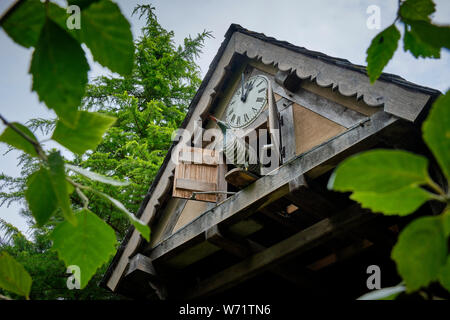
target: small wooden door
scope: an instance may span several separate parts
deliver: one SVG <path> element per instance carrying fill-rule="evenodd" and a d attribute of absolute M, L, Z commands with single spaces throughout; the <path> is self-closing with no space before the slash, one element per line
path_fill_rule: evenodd
<path fill-rule="evenodd" d="M 173 190 L 173 197 L 176 197 L 188 199 L 192 197 L 193 192 L 198 192 L 219 191 L 219 153 L 214 150 L 189 147 L 187 147 L 180 150 L 178 161 L 178 164 L 175 169 L 174 185 Z M 211 202 L 217 202 L 218 198 L 218 194 L 197 194 L 195 198 L 197 200 Z"/>

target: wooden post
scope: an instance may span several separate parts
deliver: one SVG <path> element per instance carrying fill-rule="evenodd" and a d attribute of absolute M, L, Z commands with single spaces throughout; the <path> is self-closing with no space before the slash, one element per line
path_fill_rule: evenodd
<path fill-rule="evenodd" d="M 278 108 L 280 111 L 280 124 L 281 146 L 281 155 L 282 163 L 286 163 L 287 161 L 295 157 L 296 153 L 295 127 L 292 102 L 284 98 L 281 98 L 278 103 Z"/>
<path fill-rule="evenodd" d="M 130 259 L 128 270 L 125 276 L 128 279 L 135 282 L 143 283 L 148 282 L 151 289 L 149 291 L 153 291 L 153 293 L 157 295 L 159 299 L 164 300 L 167 298 L 167 290 L 165 285 L 159 276 L 158 277 L 152 262 L 150 258 L 138 253 Z"/>

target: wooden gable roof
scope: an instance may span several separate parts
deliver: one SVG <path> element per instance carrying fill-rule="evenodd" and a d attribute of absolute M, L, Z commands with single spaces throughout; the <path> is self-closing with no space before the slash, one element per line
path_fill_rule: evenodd
<path fill-rule="evenodd" d="M 367 106 L 382 107 L 384 112 L 375 114 L 365 126 L 355 126 L 339 135 L 324 145 L 319 146 L 283 165 L 275 176 L 263 177 L 255 182 L 253 188 L 243 190 L 245 197 L 234 196 L 228 201 L 208 211 L 208 216 L 203 215 L 194 221 L 189 229 L 182 230 L 159 245 L 151 253 L 150 258 L 155 259 L 175 248 L 188 239 L 192 239 L 203 232 L 205 221 L 217 223 L 229 218 L 243 210 L 258 206 L 260 202 L 281 188 L 295 189 L 295 179 L 301 179 L 301 174 L 315 169 L 318 165 L 328 161 L 348 148 L 356 145 L 367 138 L 400 119 L 410 122 L 416 122 L 441 92 L 414 84 L 405 80 L 399 76 L 383 73 L 374 85 L 370 85 L 365 67 L 352 64 L 346 60 L 332 57 L 268 37 L 263 34 L 250 31 L 233 23 L 225 34 L 225 38 L 189 108 L 181 127 L 192 130 L 194 125 L 192 120 L 198 117 L 204 118 L 215 99 L 219 99 L 223 84 L 232 71 L 231 66 L 236 63 L 236 57 L 245 57 L 259 60 L 265 64 L 273 66 L 282 72 L 293 73 L 302 80 L 313 82 L 319 86 L 338 92 L 342 95 L 363 101 Z M 170 155 L 175 145 L 173 143 L 136 216 L 150 226 L 161 206 L 170 191 L 174 168 L 174 164 L 170 162 Z M 131 227 L 103 278 L 102 285 L 114 291 L 127 270 L 131 257 L 142 249 L 143 241 L 138 232 Z M 261 188 L 258 198 L 253 195 L 255 188 Z"/>

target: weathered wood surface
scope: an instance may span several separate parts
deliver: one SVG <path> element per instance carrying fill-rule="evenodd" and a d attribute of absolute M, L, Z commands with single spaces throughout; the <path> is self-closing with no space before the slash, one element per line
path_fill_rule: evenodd
<path fill-rule="evenodd" d="M 187 199 L 191 198 L 194 191 L 200 191 L 204 192 L 209 191 L 217 191 L 219 174 L 218 170 L 219 160 L 218 152 L 214 150 L 189 147 L 185 147 L 180 151 L 178 159 L 174 159 L 174 161 L 178 160 L 178 163 L 175 169 L 175 173 L 173 191 L 172 196 Z M 217 194 L 196 194 L 196 200 L 212 202 L 217 202 Z"/>
<path fill-rule="evenodd" d="M 156 277 L 156 272 L 152 263 L 150 259 L 147 257 L 143 255 L 138 253 L 134 257 L 130 259 L 130 262 L 128 270 L 126 274 L 126 275 L 130 275 L 138 270 L 144 272 L 150 276 L 155 277 Z"/>
<path fill-rule="evenodd" d="M 282 148 L 281 152 L 282 160 L 282 164 L 293 158 L 296 154 L 295 128 L 294 118 L 292 104 L 289 104 L 289 106 L 280 111 L 280 125 L 281 123 L 280 129 Z"/>
<path fill-rule="evenodd" d="M 300 87 L 301 81 L 294 72 L 287 71 L 283 71 L 279 70 L 275 75 L 274 80 L 281 86 L 292 92 L 296 92 Z"/>
<path fill-rule="evenodd" d="M 141 288 L 139 289 L 144 290 L 145 286 L 148 285 L 147 292 L 147 296 L 153 297 L 164 301 L 167 297 L 167 289 L 161 278 L 157 276 L 157 274 L 151 260 L 147 257 L 139 253 L 130 259 L 130 262 L 125 276 L 128 280 L 140 284 Z"/>
<path fill-rule="evenodd" d="M 381 112 L 371 117 L 369 123 L 364 126 L 357 126 L 345 132 L 324 144 L 317 147 L 304 154 L 293 159 L 275 170 L 272 175 L 264 176 L 236 194 L 228 198 L 219 205 L 204 213 L 195 220 L 152 249 L 150 253 L 150 258 L 155 261 L 163 256 L 176 254 L 178 247 L 191 241 L 216 224 L 235 221 L 252 214 L 272 202 L 289 193 L 289 182 L 315 168 L 319 165 L 380 131 L 387 126 L 395 122 L 396 118 L 385 113 Z"/>
<path fill-rule="evenodd" d="M 201 282 L 193 288 L 188 289 L 182 297 L 186 299 L 193 299 L 210 295 L 230 288 L 266 270 L 275 265 L 287 261 L 295 256 L 321 244 L 330 239 L 374 218 L 375 215 L 361 211 L 360 206 L 354 205 L 346 210 L 330 218 L 325 219 L 285 240 L 284 240 L 261 252 L 253 255 L 241 262 L 220 272 Z"/>
<path fill-rule="evenodd" d="M 217 184 L 200 180 L 184 179 L 180 178 L 176 178 L 175 181 L 175 188 L 179 189 L 183 189 L 197 191 L 216 191 Z"/>
<path fill-rule="evenodd" d="M 385 111 L 410 121 L 414 121 L 429 99 L 428 95 L 407 90 L 397 85 L 378 81 L 372 86 L 368 82 L 367 77 L 357 72 L 340 68 L 280 47 L 275 46 L 235 31 L 231 36 L 225 49 L 217 59 L 215 68 L 194 110 L 190 120 L 184 129 L 193 132 L 194 122 L 207 112 L 217 94 L 216 90 L 225 77 L 229 74 L 229 65 L 236 53 L 242 54 L 250 58 L 261 58 L 264 64 L 276 64 L 281 71 L 294 70 L 299 78 L 313 80 L 320 86 L 330 86 L 346 96 L 356 96 L 356 100 L 363 98 L 367 104 L 376 106 L 383 105 Z M 149 199 L 141 217 L 142 222 L 151 225 L 158 209 L 159 201 L 171 185 L 170 178 L 173 174 L 174 164 L 169 162 L 157 183 Z M 120 258 L 107 282 L 107 286 L 114 291 L 118 284 L 128 263 L 128 259 L 136 250 L 142 240 L 138 231 L 134 230 L 132 235 L 121 254 Z"/>

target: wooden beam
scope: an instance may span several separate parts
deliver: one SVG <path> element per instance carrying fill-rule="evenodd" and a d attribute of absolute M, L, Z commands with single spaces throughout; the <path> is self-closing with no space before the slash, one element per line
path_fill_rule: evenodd
<path fill-rule="evenodd" d="M 364 126 L 356 126 L 339 135 L 327 142 L 295 158 L 278 168 L 271 174 L 262 177 L 250 185 L 213 208 L 205 212 L 199 217 L 176 232 L 153 248 L 148 247 L 147 251 L 151 259 L 155 261 L 167 255 L 174 255 L 191 241 L 194 241 L 208 229 L 217 224 L 229 224 L 251 215 L 267 205 L 289 193 L 289 183 L 297 177 L 312 170 L 316 170 L 320 165 L 345 151 L 349 152 L 350 147 L 358 146 L 361 141 L 372 136 L 397 121 L 397 118 L 382 112 L 373 115 Z"/>
<path fill-rule="evenodd" d="M 258 243 L 248 239 L 241 241 L 237 241 L 224 236 L 222 232 L 220 232 L 217 226 L 207 230 L 205 236 L 207 241 L 219 247 L 225 251 L 235 256 L 243 259 L 248 257 L 255 253 L 264 251 L 266 248 Z M 282 265 L 275 265 L 269 269 L 270 271 L 282 278 L 294 284 L 303 288 L 308 288 L 308 290 L 316 290 L 318 285 L 318 280 L 313 273 L 308 270 L 301 267 L 288 265 L 287 263 Z"/>
<path fill-rule="evenodd" d="M 229 253 L 235 256 L 242 258 L 249 256 L 253 252 L 249 248 L 238 242 L 223 236 L 219 229 L 217 225 L 216 225 L 206 231 L 205 234 L 206 241 L 211 243 Z"/>
<path fill-rule="evenodd" d="M 207 181 L 194 180 L 178 178 L 175 178 L 175 187 L 179 189 L 193 190 L 196 191 L 215 191 L 217 186 L 216 183 L 206 182 Z"/>
<path fill-rule="evenodd" d="M 143 283 L 147 283 L 149 286 L 147 295 L 150 296 L 155 295 L 161 300 L 165 300 L 167 297 L 167 290 L 165 285 L 163 281 L 158 277 L 152 262 L 150 258 L 138 253 L 130 259 L 130 261 L 127 273 L 125 274 L 125 278 L 129 281 L 141 284 L 141 288 L 144 288 Z"/>
<path fill-rule="evenodd" d="M 295 127 L 294 121 L 293 108 L 291 103 L 288 107 L 282 110 L 278 108 L 280 115 L 280 131 L 282 147 L 281 152 L 282 159 L 282 163 L 284 163 L 291 159 L 295 157 L 296 153 Z M 280 101 L 287 100 L 285 99 L 281 99 Z"/>
<path fill-rule="evenodd" d="M 276 82 L 277 83 L 292 92 L 296 92 L 299 88 L 301 83 L 301 79 L 297 76 L 295 72 L 285 71 L 283 71 L 279 70 L 275 75 L 274 77 Z"/>
<path fill-rule="evenodd" d="M 362 211 L 359 206 L 354 205 L 346 210 L 330 218 L 325 219 L 285 240 L 284 240 L 265 250 L 250 257 L 245 260 L 230 267 L 199 283 L 198 285 L 187 290 L 182 297 L 186 299 L 193 299 L 211 295 L 233 287 L 237 284 L 249 279 L 277 264 L 283 263 L 297 255 L 321 244 L 344 232 L 372 219 L 375 215 Z"/>
<path fill-rule="evenodd" d="M 334 263 L 343 261 L 363 251 L 373 245 L 373 243 L 365 239 L 363 239 L 351 245 L 339 250 L 316 261 L 308 265 L 307 268 L 314 271 L 317 271 Z"/>
<path fill-rule="evenodd" d="M 285 197 L 301 210 L 313 216 L 318 219 L 326 218 L 326 217 L 337 208 L 329 201 L 326 198 L 315 192 L 306 186 L 303 187 L 288 194 Z"/>
<path fill-rule="evenodd" d="M 366 120 L 367 116 L 324 97 L 303 89 L 298 90 L 295 93 L 287 90 L 275 82 L 273 85 L 273 91 L 277 94 L 300 105 L 305 108 L 318 114 L 344 127 L 349 128 L 356 124 Z"/>

